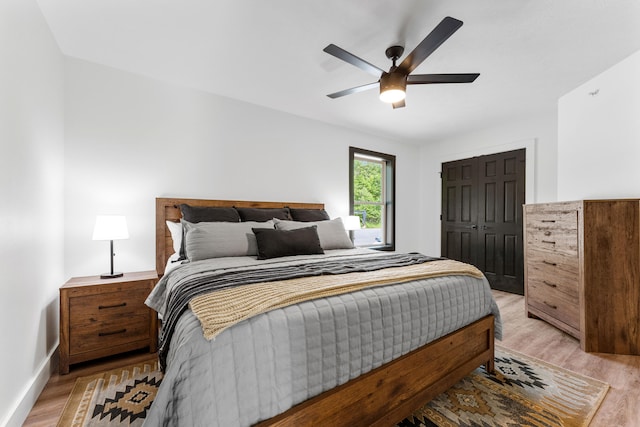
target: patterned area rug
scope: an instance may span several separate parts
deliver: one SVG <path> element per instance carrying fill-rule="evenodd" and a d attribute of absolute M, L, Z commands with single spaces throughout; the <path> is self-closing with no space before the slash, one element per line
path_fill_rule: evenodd
<path fill-rule="evenodd" d="M 159 369 L 157 360 L 153 359 L 134 365 L 109 371 L 92 376 L 78 378 L 70 395 L 57 427 L 91 427 L 124 426 L 141 426 L 152 403 L 162 379 L 162 374 Z"/>
<path fill-rule="evenodd" d="M 609 388 L 608 384 L 567 370 L 504 348 L 496 346 L 495 355 L 495 373 L 489 375 L 482 366 L 397 425 L 399 427 L 521 427 L 525 426 L 538 427 L 587 427 L 605 396 Z"/>
<path fill-rule="evenodd" d="M 607 384 L 501 347 L 496 346 L 496 373 L 488 374 L 480 367 L 451 388 L 398 424 L 397 427 L 514 427 L 518 426 L 545 427 L 584 427 L 588 425 L 607 392 Z M 77 380 L 58 425 L 60 427 L 141 426 L 162 379 L 155 360 Z"/>

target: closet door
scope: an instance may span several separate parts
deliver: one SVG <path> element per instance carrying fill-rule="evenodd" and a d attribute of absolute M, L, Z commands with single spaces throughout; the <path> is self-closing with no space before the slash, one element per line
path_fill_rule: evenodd
<path fill-rule="evenodd" d="M 525 200 L 525 149 L 448 162 L 442 165 L 442 227 L 441 242 L 442 256 L 473 264 L 483 272 L 494 289 L 520 294 L 524 293 L 523 241 L 522 236 L 522 206 Z"/>
<path fill-rule="evenodd" d="M 442 256 L 478 266 L 477 254 L 478 224 L 478 174 L 477 170 L 478 166 L 477 158 L 471 158 L 442 164 L 442 203 L 441 226 L 441 252 Z"/>

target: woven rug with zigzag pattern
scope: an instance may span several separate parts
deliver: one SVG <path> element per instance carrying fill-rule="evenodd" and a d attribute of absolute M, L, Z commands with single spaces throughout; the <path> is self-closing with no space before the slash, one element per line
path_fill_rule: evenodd
<path fill-rule="evenodd" d="M 587 427 L 608 391 L 607 384 L 507 349 L 496 346 L 496 371 L 491 375 L 480 368 L 397 424 L 397 427 L 511 427 L 515 426 L 548 427 Z M 163 377 L 155 360 L 89 377 L 78 378 L 57 427 L 103 427 L 141 426 Z"/>

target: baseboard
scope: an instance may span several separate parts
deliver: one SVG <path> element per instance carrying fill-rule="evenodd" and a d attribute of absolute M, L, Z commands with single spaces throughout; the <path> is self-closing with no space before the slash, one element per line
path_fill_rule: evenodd
<path fill-rule="evenodd" d="M 21 427 L 26 419 L 48 381 L 58 366 L 58 346 L 56 345 L 52 351 L 47 356 L 40 366 L 36 374 L 33 378 L 29 385 L 26 386 L 24 391 L 17 399 L 12 409 L 3 420 L 0 420 L 0 427 Z"/>

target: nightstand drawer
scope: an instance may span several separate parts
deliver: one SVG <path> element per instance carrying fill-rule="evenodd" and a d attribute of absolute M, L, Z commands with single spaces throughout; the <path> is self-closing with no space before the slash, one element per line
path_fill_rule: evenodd
<path fill-rule="evenodd" d="M 129 316 L 109 321 L 96 322 L 95 324 L 87 326 L 72 326 L 70 329 L 70 354 L 76 354 L 104 348 L 108 348 L 132 342 L 149 339 L 149 314 L 144 314 L 140 316 Z"/>
<path fill-rule="evenodd" d="M 92 295 L 73 297 L 69 300 L 71 324 L 75 326 L 91 325 L 97 322 L 101 322 L 139 315 L 148 315 L 149 309 L 144 302 L 150 291 L 147 287 L 135 287 L 125 292 L 114 292 Z"/>

